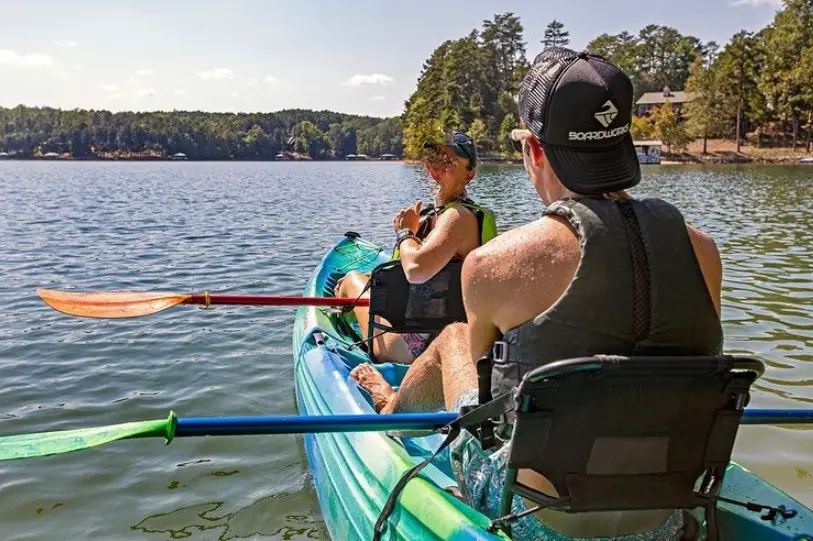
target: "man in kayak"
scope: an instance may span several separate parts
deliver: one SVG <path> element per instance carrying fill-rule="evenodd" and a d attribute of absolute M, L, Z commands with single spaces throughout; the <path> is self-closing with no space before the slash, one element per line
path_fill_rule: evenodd
<path fill-rule="evenodd" d="M 622 191 L 639 183 L 641 174 L 629 131 L 633 93 L 631 81 L 623 72 L 600 57 L 556 47 L 543 50 L 524 79 L 519 93 L 519 114 L 527 130 L 514 130 L 511 138 L 521 146 L 525 168 L 546 208 L 541 219 L 506 233 L 470 254 L 463 265 L 462 285 L 468 323 L 448 326 L 409 369 L 396 394 L 371 365 L 361 365 L 351 376 L 370 392 L 380 412 L 446 410 L 455 411 L 478 402 L 478 383 L 475 362 L 500 340 L 501 360 L 493 365 L 491 390 L 496 397 L 516 387 L 524 374 L 551 361 L 599 354 L 636 355 L 710 355 L 720 353 L 722 345 L 720 310 L 722 266 L 715 243 L 709 236 L 687 225 L 677 208 L 659 199 L 633 200 Z M 585 537 L 628 541 L 681 539 L 684 517 L 678 510 L 568 513 L 545 509 L 517 520 L 512 526 L 513 538 L 559 540 Z M 476 437 L 465 430 L 451 446 L 452 463 L 461 489 L 469 503 L 492 518 L 497 517 L 509 443 L 494 451 L 484 451 Z M 544 492 L 555 492 L 547 479 L 529 470 L 520 470 L 518 481 Z M 515 514 L 531 506 L 517 495 L 511 506 Z M 510 437 L 510 427 L 503 424 L 498 432 Z"/>
<path fill-rule="evenodd" d="M 468 198 L 467 187 L 474 177 L 477 160 L 476 147 L 471 138 L 464 133 L 455 133 L 443 143 L 430 142 L 424 143 L 424 163 L 430 175 L 437 184 L 433 207 L 423 210 L 421 201 L 398 212 L 393 219 L 393 229 L 396 234 L 395 257 L 400 258 L 407 280 L 414 284 L 421 284 L 431 279 L 454 258 L 463 259 L 473 250 L 497 235 L 494 215 Z M 411 363 L 423 352 L 435 336 L 431 334 L 419 333 L 398 334 L 384 333 L 375 336 L 372 342 L 374 357 L 380 361 Z M 336 296 L 354 298 L 366 293 L 369 276 L 352 270 L 339 281 L 335 289 Z M 360 324 L 363 340 L 368 341 L 369 308 L 356 306 L 353 312 Z"/>

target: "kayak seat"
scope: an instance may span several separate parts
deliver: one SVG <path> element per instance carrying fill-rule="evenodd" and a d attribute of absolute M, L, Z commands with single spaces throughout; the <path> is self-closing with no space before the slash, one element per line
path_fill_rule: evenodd
<path fill-rule="evenodd" d="M 379 265 L 372 271 L 370 279 L 370 316 L 368 337 L 384 332 L 405 333 L 439 333 L 443 328 L 452 323 L 467 321 L 463 304 L 460 278 L 462 261 L 454 259 L 425 283 L 413 284 L 407 280 L 400 260 L 389 261 Z M 370 351 L 370 358 L 375 362 L 374 354 Z"/>
<path fill-rule="evenodd" d="M 647 357 L 600 356 L 555 361 L 526 373 L 511 401 L 516 407 L 503 409 L 513 426 L 500 514 L 494 524 L 510 530 L 510 507 L 515 493 L 543 508 L 553 508 L 568 512 L 680 509 L 705 509 L 708 541 L 719 539 L 716 515 L 716 503 L 752 383 L 764 372 L 764 363 L 754 358 L 725 356 L 687 357 L 669 356 Z M 548 494 L 519 482 L 518 471 L 529 469 L 547 478 L 556 490 Z"/>

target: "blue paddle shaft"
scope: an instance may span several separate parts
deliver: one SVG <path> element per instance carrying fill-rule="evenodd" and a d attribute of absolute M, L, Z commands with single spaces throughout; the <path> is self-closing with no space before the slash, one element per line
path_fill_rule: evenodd
<path fill-rule="evenodd" d="M 453 422 L 459 416 L 454 413 L 422 413 L 418 414 L 393 414 L 383 415 L 371 414 L 349 415 L 241 417 L 220 418 L 216 417 L 186 418 L 178 419 L 175 436 L 180 437 L 255 434 L 288 434 L 307 433 L 430 430 L 437 430 Z M 813 423 L 813 410 L 749 409 L 744 411 L 741 424 L 796 424 Z"/>
<path fill-rule="evenodd" d="M 813 424 L 813 410 L 797 409 L 746 409 L 741 420 L 741 424 L 757 425 L 760 424 Z"/>
<path fill-rule="evenodd" d="M 459 416 L 454 413 L 421 413 L 419 414 L 388 414 L 384 415 L 374 414 L 348 415 L 301 416 L 237 417 L 219 418 L 215 417 L 185 418 L 178 419 L 175 437 L 217 435 L 258 434 L 285 434 L 308 433 L 420 430 L 434 430 L 442 428 L 455 420 Z"/>

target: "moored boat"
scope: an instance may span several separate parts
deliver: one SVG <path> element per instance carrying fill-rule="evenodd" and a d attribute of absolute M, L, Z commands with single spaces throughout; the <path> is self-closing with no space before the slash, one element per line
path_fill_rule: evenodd
<path fill-rule="evenodd" d="M 331 538 L 338 540 L 372 539 L 374 525 L 387 498 L 403 473 L 428 456 L 441 444 L 442 436 L 436 434 L 348 433 L 305 434 L 305 447 L 321 509 Z M 341 311 L 304 306 L 296 314 L 293 337 L 297 405 L 300 415 L 319 415 L 375 413 L 368 397 L 349 376 L 350 369 L 369 358 L 358 346 L 359 336 L 353 322 Z M 442 453 L 419 477 L 407 484 L 388 523 L 384 539 L 504 539 L 504 534 L 487 532 L 489 519 L 456 497 L 456 485 L 446 453 Z M 721 495 L 727 498 L 796 510 L 794 518 L 765 520 L 760 514 L 726 502 L 719 502 L 719 521 L 722 540 L 802 540 L 813 534 L 813 512 L 764 480 L 733 462 L 728 469 Z M 367 272 L 389 259 L 388 251 L 350 234 L 333 247 L 321 261 L 305 290 L 306 296 L 332 296 L 336 280 L 350 270 Z M 377 366 L 389 383 L 396 387 L 406 371 L 406 366 L 386 363 Z"/>

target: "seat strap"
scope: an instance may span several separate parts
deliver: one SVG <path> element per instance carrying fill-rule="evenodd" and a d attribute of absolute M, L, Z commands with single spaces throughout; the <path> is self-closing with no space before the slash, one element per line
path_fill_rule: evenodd
<path fill-rule="evenodd" d="M 507 393 L 484 405 L 475 407 L 469 410 L 463 415 L 448 425 L 449 431 L 444 441 L 432 455 L 406 472 L 394 487 L 383 507 L 374 527 L 373 541 L 380 540 L 389 517 L 392 513 L 399 496 L 409 481 L 415 477 L 458 437 L 462 429 L 466 429 L 479 426 L 488 419 L 499 416 L 512 406 L 513 401 L 511 393 Z"/>

